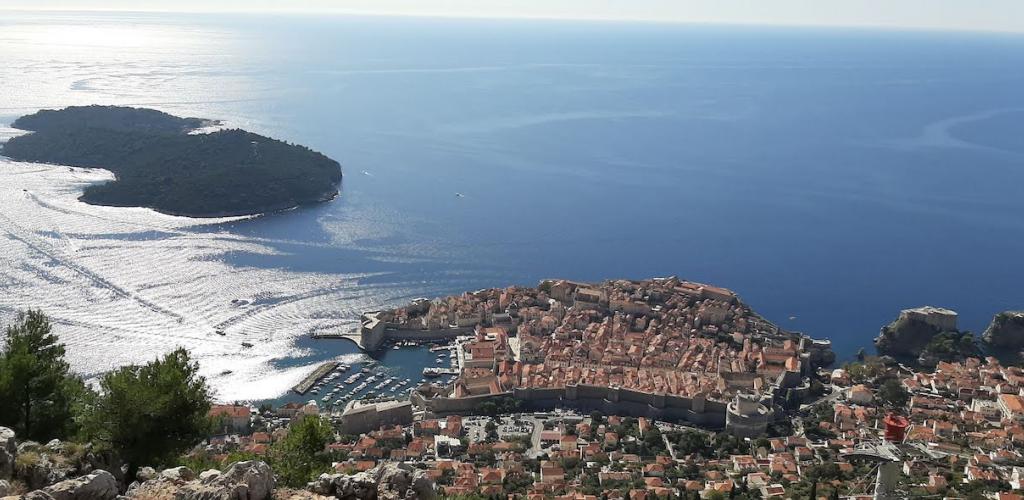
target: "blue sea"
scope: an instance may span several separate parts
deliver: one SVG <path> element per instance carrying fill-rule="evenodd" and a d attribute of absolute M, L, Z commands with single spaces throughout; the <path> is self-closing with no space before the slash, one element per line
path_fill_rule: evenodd
<path fill-rule="evenodd" d="M 78 370 L 91 375 L 181 344 L 193 346 L 226 397 L 275 398 L 288 384 L 267 383 L 276 377 L 293 381 L 324 359 L 357 352 L 352 344 L 305 339 L 311 331 L 355 328 L 359 311 L 401 304 L 409 300 L 560 277 L 588 281 L 673 275 L 731 288 L 756 310 L 782 327 L 832 339 L 840 356 L 851 356 L 904 308 L 928 304 L 956 309 L 962 327 L 979 333 L 996 312 L 1024 307 L 1024 36 L 1003 34 L 560 21 L 280 15 L 217 15 L 21 12 L 0 17 L 0 125 L 37 109 L 96 103 L 153 107 L 180 115 L 224 119 L 226 124 L 309 146 L 341 161 L 345 175 L 340 197 L 332 202 L 248 220 L 183 222 L 134 210 L 80 207 L 70 194 L 89 178 L 58 192 L 20 184 L 31 175 L 7 176 L 13 193 L 0 209 L 21 225 L 0 227 L 19 238 L 0 238 L 2 311 L 43 306 L 63 321 Z M 124 292 L 184 317 L 187 334 L 147 311 L 129 318 L 119 301 L 94 301 L 91 280 L 59 300 L 46 290 L 65 290 L 79 278 L 58 276 L 63 265 L 83 266 Z M 265 343 L 244 356 L 201 328 L 226 324 L 235 341 L 253 332 Z M 392 364 L 414 375 L 432 356 L 393 352 Z M 238 291 L 260 309 L 238 312 L 224 304 Z M 48 258 L 21 248 L 29 240 L 56 248 Z M 130 347 L 97 354 L 110 333 Z"/>

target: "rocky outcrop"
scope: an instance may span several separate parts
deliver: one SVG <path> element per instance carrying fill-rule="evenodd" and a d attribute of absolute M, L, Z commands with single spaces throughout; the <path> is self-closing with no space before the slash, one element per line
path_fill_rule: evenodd
<path fill-rule="evenodd" d="M 113 500 L 118 494 L 117 482 L 113 475 L 106 471 L 100 470 L 75 479 L 70 479 L 59 482 L 42 490 L 48 494 L 55 500 Z"/>
<path fill-rule="evenodd" d="M 15 471 L 16 476 L 25 482 L 28 487 L 34 490 L 43 488 L 74 476 L 74 468 L 62 463 L 36 443 L 26 442 L 19 446 L 18 453 L 21 457 Z"/>
<path fill-rule="evenodd" d="M 409 467 L 404 468 L 394 464 L 388 464 L 377 468 L 379 472 L 378 481 L 378 499 L 399 499 L 403 498 L 426 499 L 431 499 L 435 497 L 435 484 L 422 470 Z"/>
<path fill-rule="evenodd" d="M 316 494 L 342 499 L 374 499 L 389 500 L 412 499 L 435 499 L 435 484 L 423 471 L 404 464 L 388 464 L 381 465 L 368 471 L 352 475 L 338 474 L 323 474 L 315 481 L 308 484 L 308 489 Z"/>
<path fill-rule="evenodd" d="M 315 481 L 308 484 L 307 489 L 317 494 L 337 498 L 370 499 L 376 498 L 377 490 L 377 485 L 372 475 L 367 472 L 361 472 L 353 475 L 337 474 L 323 474 Z"/>
<path fill-rule="evenodd" d="M 196 478 L 194 471 L 185 466 L 178 466 L 180 467 L 170 468 L 165 470 L 160 473 L 160 477 L 163 478 L 176 481 L 190 481 Z"/>
<path fill-rule="evenodd" d="M 136 481 L 143 482 L 154 479 L 159 475 L 155 469 L 151 467 L 140 467 L 136 473 Z"/>
<path fill-rule="evenodd" d="M 12 479 L 24 484 L 29 490 L 41 490 L 62 481 L 88 475 L 99 470 L 105 470 L 113 476 L 117 485 L 122 486 L 123 473 L 120 462 L 111 458 L 109 453 L 93 453 L 90 444 L 67 443 L 54 439 L 44 445 L 33 441 L 17 443 L 15 433 L 7 428 L 0 427 L 0 479 Z"/>
<path fill-rule="evenodd" d="M 0 474 L 0 500 L 270 500 L 274 498 L 293 500 L 365 499 L 380 500 L 432 499 L 436 497 L 434 483 L 423 471 L 404 464 L 384 464 L 365 472 L 353 475 L 325 474 L 309 485 L 309 490 L 282 490 L 275 495 L 275 481 L 273 471 L 266 463 L 259 461 L 236 462 L 223 472 L 213 469 L 197 474 L 187 467 L 174 467 L 159 472 L 149 467 L 140 467 L 136 473 L 136 481 L 125 489 L 122 482 L 125 472 L 121 464 L 91 450 L 91 446 L 53 440 L 44 445 L 29 441 L 18 443 L 12 430 L 0 426 Z M 11 496 L 27 491 L 19 497 Z"/>
<path fill-rule="evenodd" d="M 197 481 L 193 472 L 181 467 L 164 471 L 153 479 L 140 483 L 134 483 L 125 495 L 129 498 L 152 500 L 269 500 L 272 496 L 275 484 L 272 470 L 266 463 L 258 461 L 236 462 L 224 473 L 212 473 L 206 470 Z"/>
<path fill-rule="evenodd" d="M 1017 351 L 1024 349 L 1024 311 L 1006 311 L 997 314 L 984 332 L 982 336 L 983 341 L 990 347 L 1001 349 L 1010 349 Z"/>
<path fill-rule="evenodd" d="M 284 488 L 276 490 L 274 496 L 275 500 L 334 500 L 335 497 L 331 496 L 326 496 L 314 493 L 310 491 L 302 489 L 296 489 Z"/>
<path fill-rule="evenodd" d="M 5 497 L 17 494 L 22 484 L 30 490 L 17 500 L 109 500 L 129 498 L 152 500 L 271 500 L 275 485 L 273 472 L 265 462 L 253 461 L 235 463 L 224 472 L 209 470 L 202 473 L 198 479 L 194 471 L 186 467 L 169 468 L 159 473 L 150 467 L 140 467 L 136 474 L 137 481 L 128 487 L 125 497 L 118 497 L 122 489 L 123 467 L 118 462 L 92 452 L 90 446 L 53 440 L 44 445 L 29 441 L 17 444 L 15 433 L 9 429 L 0 427 L 0 456 L 9 477 L 18 481 L 13 484 L 0 476 L 0 500 L 13 500 Z M 112 469 L 105 468 L 113 463 Z"/>
<path fill-rule="evenodd" d="M 956 312 L 945 309 L 927 306 L 919 308 L 903 310 L 896 320 L 882 328 L 878 337 L 873 340 L 879 354 L 889 355 L 899 358 L 915 358 L 919 356 L 935 336 L 946 331 L 956 331 Z"/>
<path fill-rule="evenodd" d="M 59 453 L 63 452 L 65 447 L 63 442 L 58 439 L 53 439 L 47 443 L 45 447 L 49 452 Z"/>
<path fill-rule="evenodd" d="M 244 485 L 246 489 L 246 498 L 250 500 L 262 500 L 270 498 L 275 486 L 275 482 L 273 472 L 267 464 L 261 461 L 247 461 L 233 464 L 230 468 L 221 475 L 212 479 L 209 484 L 233 485 Z"/>
<path fill-rule="evenodd" d="M 55 500 L 52 496 L 46 492 L 42 490 L 36 490 L 27 493 L 22 496 L 19 500 Z"/>
<path fill-rule="evenodd" d="M 0 480 L 9 479 L 13 476 L 15 461 L 17 454 L 16 434 L 13 430 L 6 427 L 0 427 Z"/>

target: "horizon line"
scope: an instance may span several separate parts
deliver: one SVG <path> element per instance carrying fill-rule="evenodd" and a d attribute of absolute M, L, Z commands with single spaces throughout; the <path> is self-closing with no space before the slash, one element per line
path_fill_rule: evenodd
<path fill-rule="evenodd" d="M 744 21 L 730 21 L 710 19 L 660 19 L 640 17 L 628 17 L 624 18 L 532 15 L 491 15 L 464 13 L 417 13 L 375 10 L 370 11 L 350 9 L 260 9 L 250 10 L 228 9 L 152 9 L 84 8 L 80 9 L 4 7 L 0 5 L 0 12 L 47 13 L 114 13 L 137 14 L 227 14 L 254 15 L 268 14 L 315 15 L 416 18 L 433 19 L 566 21 L 572 22 L 658 24 L 688 26 L 686 25 L 739 27 L 846 29 L 862 30 L 928 32 L 939 33 L 1017 35 L 1024 35 L 1024 30 L 1016 30 L 978 27 L 957 27 L 932 25 L 912 26 L 892 24 L 820 23 L 785 22 L 777 23 L 748 20 Z"/>

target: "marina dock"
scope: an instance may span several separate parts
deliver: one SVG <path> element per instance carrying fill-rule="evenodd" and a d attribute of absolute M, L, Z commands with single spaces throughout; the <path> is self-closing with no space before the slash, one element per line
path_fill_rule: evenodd
<path fill-rule="evenodd" d="M 338 367 L 340 363 L 331 361 L 323 364 L 316 368 L 311 374 L 306 377 L 298 384 L 291 389 L 300 396 L 306 394 L 319 380 L 327 375 Z"/>

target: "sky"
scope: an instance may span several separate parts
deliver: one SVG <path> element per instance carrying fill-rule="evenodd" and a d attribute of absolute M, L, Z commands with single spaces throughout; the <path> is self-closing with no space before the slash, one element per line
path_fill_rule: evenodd
<path fill-rule="evenodd" d="M 898 28 L 1024 32 L 1024 0 L 0 0 L 0 9 L 212 11 L 260 12 L 271 11 L 323 12 L 433 16 L 514 17 L 603 20 L 633 20 L 702 23 L 877 27 Z"/>

